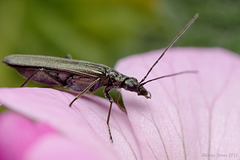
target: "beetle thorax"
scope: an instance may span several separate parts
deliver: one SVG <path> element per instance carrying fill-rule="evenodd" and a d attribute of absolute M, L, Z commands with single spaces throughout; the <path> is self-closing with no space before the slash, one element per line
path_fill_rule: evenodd
<path fill-rule="evenodd" d="M 139 95 L 146 96 L 144 97 L 149 98 L 151 97 L 149 92 L 142 86 L 144 85 L 140 85 L 137 79 L 133 77 L 129 77 L 120 73 L 113 69 L 109 71 L 108 71 L 106 75 L 107 76 L 109 80 L 108 81 L 108 85 L 113 87 L 116 88 L 124 88 L 124 89 L 132 92 L 136 92 Z"/>
<path fill-rule="evenodd" d="M 106 73 L 106 77 L 107 76 L 109 80 L 108 81 L 108 85 L 111 85 L 115 87 L 115 88 L 119 88 L 124 80 L 128 77 L 120 73 L 113 69 L 112 69 Z"/>

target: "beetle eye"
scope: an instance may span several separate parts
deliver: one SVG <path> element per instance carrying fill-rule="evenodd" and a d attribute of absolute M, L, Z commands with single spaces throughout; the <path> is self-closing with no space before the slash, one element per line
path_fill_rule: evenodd
<path fill-rule="evenodd" d="M 129 88 L 133 88 L 134 86 L 134 84 L 132 83 L 127 83 L 127 87 Z"/>
<path fill-rule="evenodd" d="M 130 79 L 126 79 L 124 83 L 124 88 L 127 90 L 132 91 L 136 91 L 138 87 L 138 83 L 137 79 L 133 78 L 128 78 Z"/>

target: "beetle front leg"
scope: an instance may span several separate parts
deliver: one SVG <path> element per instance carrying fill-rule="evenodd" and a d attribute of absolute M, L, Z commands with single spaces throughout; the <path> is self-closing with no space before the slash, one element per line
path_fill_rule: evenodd
<path fill-rule="evenodd" d="M 113 142 L 112 136 L 109 123 L 110 119 L 111 112 L 112 108 L 112 104 L 114 101 L 112 97 L 111 97 L 109 93 L 113 88 L 112 86 L 107 86 L 109 87 L 106 87 L 104 91 L 105 95 L 108 99 L 110 103 L 110 107 L 108 112 L 107 123 L 106 121 L 108 128 L 109 136 L 111 141 Z"/>

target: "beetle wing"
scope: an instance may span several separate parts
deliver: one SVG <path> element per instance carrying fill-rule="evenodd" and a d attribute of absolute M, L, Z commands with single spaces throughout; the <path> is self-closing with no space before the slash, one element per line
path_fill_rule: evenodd
<path fill-rule="evenodd" d="M 4 58 L 3 62 L 15 68 L 17 66 L 25 67 L 42 68 L 54 70 L 63 71 L 70 73 L 85 75 L 91 77 L 99 77 L 106 73 L 107 70 L 110 69 L 109 67 L 101 64 L 97 64 L 89 62 L 78 60 L 63 58 L 53 57 L 47 56 L 27 55 L 22 55 L 18 54 L 20 55 L 10 55 Z"/>
<path fill-rule="evenodd" d="M 101 64 L 97 64 L 89 62 L 83 61 L 64 58 L 46 56 L 26 55 L 22 55 L 11 55 L 4 58 L 3 62 L 10 66 L 14 68 L 22 75 L 27 78 L 32 77 L 31 80 L 41 83 L 43 83 L 51 86 L 55 85 L 59 85 L 64 87 L 68 87 L 76 91 L 82 91 L 98 78 L 100 78 L 99 81 L 88 91 L 94 91 L 104 85 L 103 83 L 106 79 L 106 73 L 110 68 L 107 66 Z"/>

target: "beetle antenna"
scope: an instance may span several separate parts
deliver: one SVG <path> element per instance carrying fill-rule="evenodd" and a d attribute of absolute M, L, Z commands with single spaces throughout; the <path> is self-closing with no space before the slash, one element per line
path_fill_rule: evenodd
<path fill-rule="evenodd" d="M 140 82 L 141 83 L 144 81 L 152 70 L 159 61 L 165 54 L 173 45 L 186 31 L 198 17 L 199 14 L 197 13 L 193 18 L 185 27 L 172 41 L 163 52 L 160 56 L 155 62 L 144 77 Z"/>
<path fill-rule="evenodd" d="M 179 75 L 183 74 L 187 74 L 191 73 L 190 74 L 194 73 L 194 74 L 199 72 L 194 70 L 190 70 L 188 71 L 184 71 L 175 73 L 168 75 L 166 75 L 155 78 L 152 79 L 142 83 L 140 83 L 140 86 L 146 85 L 145 84 L 156 80 L 165 78 Z"/>

